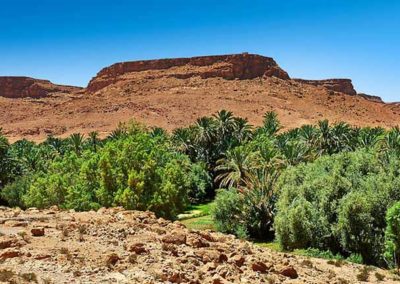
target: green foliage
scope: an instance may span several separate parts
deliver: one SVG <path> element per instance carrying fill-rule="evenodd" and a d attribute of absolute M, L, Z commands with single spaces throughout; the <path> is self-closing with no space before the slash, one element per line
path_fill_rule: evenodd
<path fill-rule="evenodd" d="M 254 237 L 258 239 L 267 239 L 271 240 L 273 236 L 272 228 L 274 212 L 273 211 L 274 205 L 269 192 L 263 190 L 258 188 L 250 191 L 239 190 L 234 188 L 231 188 L 227 190 L 220 190 L 216 196 L 212 213 L 212 215 L 218 229 L 223 232 L 234 234 L 241 238 L 250 237 Z"/>
<path fill-rule="evenodd" d="M 210 195 L 213 186 L 212 179 L 206 168 L 204 164 L 199 162 L 199 163 L 192 164 L 190 175 L 191 175 L 191 184 L 189 188 L 188 195 L 190 202 L 194 204 L 201 202 L 205 200 L 207 195 Z"/>
<path fill-rule="evenodd" d="M 300 251 L 296 251 L 297 254 L 301 254 L 302 255 L 311 257 L 327 259 L 332 260 L 343 260 L 343 258 L 341 255 L 335 254 L 337 255 L 334 254 L 330 251 L 324 251 L 314 248 L 310 248 Z"/>
<path fill-rule="evenodd" d="M 387 225 L 385 233 L 385 257 L 391 267 L 395 267 L 400 268 L 400 202 L 397 202 L 387 211 L 386 218 Z"/>
<path fill-rule="evenodd" d="M 10 162 L 9 158 L 7 154 L 9 148 L 9 144 L 7 139 L 6 138 L 2 133 L 2 129 L 0 127 L 0 189 L 8 182 L 9 178 L 9 170 Z"/>
<path fill-rule="evenodd" d="M 325 119 L 316 125 L 308 125 L 284 131 L 275 112 L 266 112 L 262 125 L 254 129 L 246 119 L 236 117 L 229 111 L 222 110 L 213 116 L 199 118 L 192 126 L 176 129 L 171 135 L 161 128 L 148 129 L 137 123 L 120 124 L 106 139 L 100 139 L 96 131 L 85 136 L 77 133 L 64 140 L 50 136 L 42 143 L 38 144 L 23 139 L 10 145 L 0 130 L 0 201 L 12 206 L 26 206 L 46 207 L 56 204 L 65 209 L 87 210 L 113 206 L 123 206 L 128 209 L 153 210 L 160 216 L 174 218 L 190 203 L 198 203 L 210 200 L 217 194 L 213 217 L 220 230 L 244 237 L 270 240 L 275 232 L 280 245 L 285 249 L 315 249 L 380 265 L 399 263 L 396 233 L 396 212 L 385 219 L 387 209 L 400 199 L 400 128 L 393 129 L 352 127 L 342 122 L 331 124 Z M 211 221 L 207 215 L 199 221 L 199 227 L 210 227 Z"/>
<path fill-rule="evenodd" d="M 31 176 L 21 176 L 23 177 L 18 177 L 14 182 L 6 184 L 5 187 L 1 190 L 0 195 L 1 198 L 8 201 L 8 205 L 11 206 L 15 207 L 16 206 L 20 207 L 24 207 L 24 202 L 23 204 L 22 198 L 24 195 L 28 190 L 31 182 L 30 177 Z"/>
<path fill-rule="evenodd" d="M 222 190 L 217 193 L 214 204 L 211 213 L 215 222 L 217 229 L 222 232 L 234 234 L 239 232 L 243 237 L 243 233 L 245 230 L 245 226 L 243 218 L 241 216 L 243 213 L 243 197 L 237 189 L 232 188 L 228 190 Z"/>
<path fill-rule="evenodd" d="M 329 250 L 347 255 L 354 253 L 361 255 L 364 262 L 383 265 L 383 240 L 386 224 L 384 216 L 386 211 L 396 200 L 400 200 L 400 179 L 398 170 L 399 164 L 398 158 L 393 157 L 387 162 L 383 161 L 375 152 L 362 150 L 354 152 L 322 157 L 310 164 L 303 164 L 286 170 L 279 179 L 276 187 L 279 191 L 279 200 L 277 204 L 277 215 L 275 219 L 275 227 L 278 239 L 284 249 L 291 249 L 312 247 L 324 250 Z"/>
<path fill-rule="evenodd" d="M 198 164 L 193 165 L 185 155 L 175 152 L 166 136 L 153 131 L 149 132 L 139 125 L 131 125 L 119 126 L 124 135 L 116 135 L 103 145 L 98 140 L 96 134 L 91 134 L 87 143 L 81 135 L 72 135 L 67 141 L 73 146 L 62 155 L 57 154 L 47 161 L 44 166 L 39 166 L 35 163 L 26 163 L 25 167 L 31 174 L 22 178 L 17 179 L 15 183 L 9 184 L 2 192 L 2 196 L 11 205 L 18 205 L 22 207 L 32 206 L 42 208 L 54 205 L 69 209 L 84 210 L 96 209 L 102 206 L 122 206 L 128 209 L 151 210 L 164 217 L 173 218 L 188 205 L 188 193 L 201 199 L 209 188 L 210 178 L 202 165 Z M 30 145 L 30 152 L 35 148 L 40 153 L 42 149 L 50 149 L 48 145 Z M 44 160 L 40 154 L 38 160 Z M 27 157 L 27 153 L 20 155 Z"/>

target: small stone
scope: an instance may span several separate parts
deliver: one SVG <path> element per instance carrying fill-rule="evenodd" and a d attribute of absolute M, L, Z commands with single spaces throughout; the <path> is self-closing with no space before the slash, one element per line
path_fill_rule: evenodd
<path fill-rule="evenodd" d="M 0 260 L 4 260 L 5 259 L 17 257 L 21 255 L 21 252 L 19 250 L 11 249 L 6 249 L 0 253 Z"/>
<path fill-rule="evenodd" d="M 44 236 L 45 232 L 44 228 L 42 227 L 38 227 L 36 228 L 32 228 L 31 231 L 32 236 L 38 237 L 40 236 Z"/>
<path fill-rule="evenodd" d="M 280 271 L 281 276 L 282 275 L 288 277 L 292 279 L 294 279 L 298 278 L 298 274 L 296 270 L 291 266 L 289 266 L 284 268 Z"/>
<path fill-rule="evenodd" d="M 9 227 L 27 227 L 29 223 L 28 221 L 22 221 L 8 220 L 10 221 L 6 221 L 4 224 Z"/>
<path fill-rule="evenodd" d="M 35 255 L 33 258 L 37 260 L 41 260 L 50 258 L 52 256 L 49 254 L 42 253 Z"/>
<path fill-rule="evenodd" d="M 218 258 L 218 262 L 221 263 L 226 262 L 228 261 L 228 257 L 223 253 L 221 253 Z"/>
<path fill-rule="evenodd" d="M 143 243 L 135 243 L 133 244 L 129 247 L 129 251 L 134 252 L 139 255 L 142 254 L 146 253 L 148 252 Z"/>
<path fill-rule="evenodd" d="M 120 257 L 115 253 L 111 253 L 113 254 L 110 254 L 107 258 L 106 262 L 107 266 L 114 266 L 120 259 Z"/>
<path fill-rule="evenodd" d="M 241 255 L 236 255 L 231 258 L 231 262 L 236 264 L 239 268 L 240 267 L 244 264 L 245 260 L 245 258 Z"/>
<path fill-rule="evenodd" d="M 195 248 L 208 247 L 210 246 L 208 242 L 204 239 L 202 237 L 198 236 L 189 235 L 187 239 L 187 244 Z"/>
<path fill-rule="evenodd" d="M 5 249 L 13 246 L 14 242 L 14 240 L 12 239 L 1 239 L 0 242 L 0 249 Z"/>
<path fill-rule="evenodd" d="M 268 270 L 268 266 L 264 263 L 262 262 L 256 262 L 252 264 L 252 267 L 253 271 L 264 273 Z"/>
<path fill-rule="evenodd" d="M 222 278 L 221 280 L 221 277 L 217 275 L 214 275 L 212 278 L 212 283 L 215 284 L 223 284 L 224 282 Z"/>
<path fill-rule="evenodd" d="M 178 245 L 185 244 L 186 244 L 186 235 L 182 233 L 170 233 L 172 234 L 165 235 L 162 239 L 163 242 L 166 243 L 170 243 Z"/>
<path fill-rule="evenodd" d="M 180 273 L 175 272 L 170 276 L 168 277 L 168 281 L 172 283 L 181 283 L 184 279 L 183 275 Z"/>

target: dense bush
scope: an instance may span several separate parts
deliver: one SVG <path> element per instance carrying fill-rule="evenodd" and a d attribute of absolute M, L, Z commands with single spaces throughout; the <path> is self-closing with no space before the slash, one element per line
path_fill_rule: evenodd
<path fill-rule="evenodd" d="M 235 234 L 240 237 L 248 237 L 266 240 L 273 240 L 273 233 L 272 229 L 274 214 L 273 210 L 274 206 L 271 198 L 267 192 L 260 189 L 255 189 L 250 191 L 246 190 L 240 190 L 233 188 L 226 190 L 221 190 L 217 193 L 214 204 L 212 215 L 218 229 L 223 232 Z"/>
<path fill-rule="evenodd" d="M 385 161 L 375 152 L 360 150 L 355 152 L 345 153 L 319 158 L 313 163 L 300 165 L 286 170 L 278 180 L 276 187 L 279 192 L 279 199 L 277 203 L 277 215 L 275 219 L 275 227 L 278 239 L 284 249 L 291 249 L 312 247 L 346 255 L 354 253 L 362 256 L 364 262 L 384 265 L 383 253 L 384 249 L 384 233 L 386 225 L 385 216 L 386 211 L 396 200 L 400 200 L 400 190 L 399 159 L 394 156 Z"/>
<path fill-rule="evenodd" d="M 204 194 L 210 181 L 201 165 L 192 165 L 186 156 L 175 151 L 170 144 L 168 139 L 146 131 L 135 126 L 127 129 L 125 134 L 111 139 L 95 151 L 91 148 L 82 146 L 81 137 L 74 136 L 73 146 L 62 155 L 57 155 L 44 167 L 39 167 L 30 174 L 21 176 L 13 183 L 7 185 L 2 191 L 1 196 L 11 204 L 23 207 L 33 206 L 40 208 L 56 205 L 69 209 L 83 210 L 96 209 L 102 206 L 122 206 L 128 209 L 151 210 L 164 217 L 173 218 L 188 205 L 188 192 L 192 192 L 194 196 Z"/>
<path fill-rule="evenodd" d="M 381 128 L 357 128 L 342 122 L 331 124 L 325 119 L 317 124 L 283 131 L 275 113 L 271 112 L 266 113 L 261 127 L 253 128 L 246 119 L 234 116 L 231 112 L 222 110 L 211 117 L 201 117 L 193 125 L 175 130 L 171 136 L 161 128 L 148 129 L 135 123 L 121 125 L 105 139 L 100 139 L 95 131 L 86 136 L 76 133 L 65 139 L 50 136 L 43 143 L 37 144 L 23 139 L 11 145 L 0 131 L 0 203 L 23 207 L 31 206 L 44 207 L 56 204 L 63 208 L 73 208 L 77 210 L 97 209 L 101 206 L 123 206 L 128 209 L 153 210 L 160 216 L 174 218 L 189 202 L 198 203 L 214 198 L 217 191 L 216 206 L 213 213 L 218 229 L 244 237 L 263 239 L 271 239 L 275 233 L 284 249 L 307 248 L 329 251 L 335 255 L 363 257 L 364 262 L 380 264 L 388 262 L 395 263 L 396 241 L 390 232 L 396 231 L 395 217 L 384 218 L 389 207 L 400 198 L 399 160 L 400 154 L 400 128 L 396 127 L 389 130 Z"/>
<path fill-rule="evenodd" d="M 386 219 L 387 225 L 385 233 L 385 257 L 388 262 L 389 266 L 394 267 L 400 268 L 400 202 L 396 202 L 387 212 Z"/>
<path fill-rule="evenodd" d="M 247 231 L 245 221 L 242 217 L 244 204 L 243 197 L 237 189 L 233 188 L 227 190 L 220 190 L 217 194 L 211 212 L 215 221 L 216 226 L 219 231 L 227 233 L 235 234 L 241 237 L 247 237 Z"/>

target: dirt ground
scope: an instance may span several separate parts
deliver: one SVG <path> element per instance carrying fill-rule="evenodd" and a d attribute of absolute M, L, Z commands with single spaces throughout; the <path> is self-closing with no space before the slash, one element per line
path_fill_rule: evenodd
<path fill-rule="evenodd" d="M 126 211 L 121 208 L 104 209 L 88 212 L 59 211 L 56 207 L 43 211 L 32 208 L 25 211 L 1 207 L 0 214 L 0 282 L 11 283 L 189 283 L 354 283 L 399 283 L 395 275 L 385 270 L 337 261 L 310 258 L 272 251 L 238 239 L 233 236 L 209 231 L 188 230 L 182 223 L 158 219 L 151 212 Z"/>

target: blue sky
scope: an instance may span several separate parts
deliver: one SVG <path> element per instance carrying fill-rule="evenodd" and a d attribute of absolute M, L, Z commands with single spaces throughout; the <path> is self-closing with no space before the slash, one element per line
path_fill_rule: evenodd
<path fill-rule="evenodd" d="M 241 1 L 205 0 L 201 1 L 155 0 L 137 1 L 115 0 L 111 1 L 93 0 L 0 0 L 0 75 L 23 75 L 46 79 L 59 83 L 84 86 L 102 68 L 116 62 L 131 60 L 247 52 L 270 56 L 293 77 L 312 79 L 347 77 L 352 79 L 358 91 L 381 96 L 387 101 L 400 101 L 400 0 L 309 0 Z"/>

